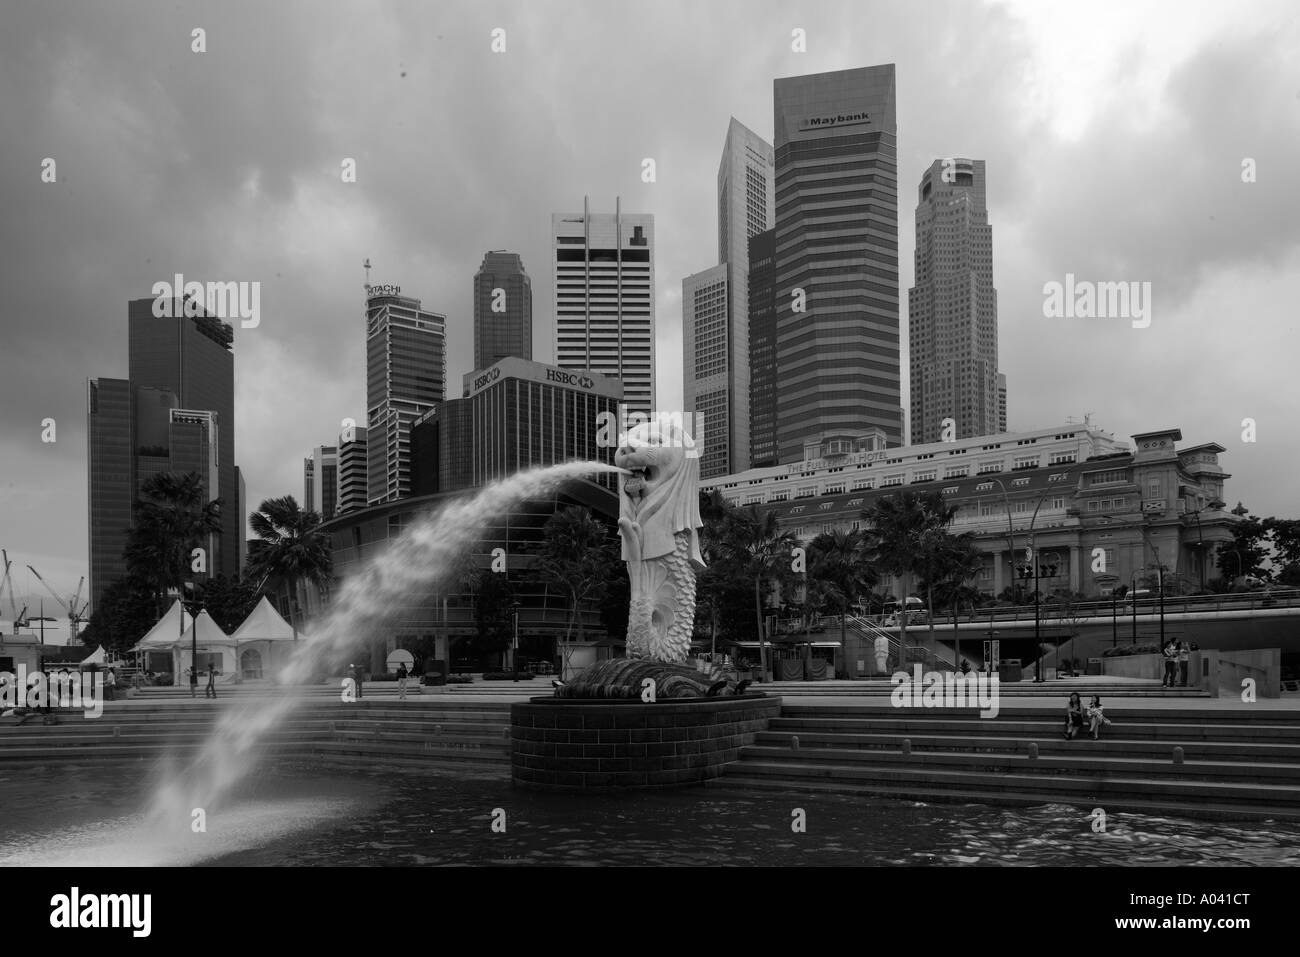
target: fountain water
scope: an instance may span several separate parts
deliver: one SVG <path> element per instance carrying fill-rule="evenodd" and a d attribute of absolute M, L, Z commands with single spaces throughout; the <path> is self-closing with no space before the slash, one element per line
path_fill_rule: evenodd
<path fill-rule="evenodd" d="M 614 466 L 595 462 L 572 462 L 519 473 L 490 485 L 471 498 L 454 502 L 410 528 L 360 574 L 346 580 L 327 617 L 314 626 L 312 640 L 303 642 L 282 673 L 282 681 L 289 685 L 305 683 L 323 664 L 343 654 L 390 609 L 396 596 L 429 586 L 448 573 L 458 559 L 478 540 L 487 521 L 517 501 L 553 491 L 570 479 L 602 472 L 622 471 Z M 289 693 L 266 699 L 255 699 L 233 706 L 224 713 L 192 762 L 183 771 L 167 773 L 156 789 L 148 817 L 154 827 L 187 834 L 193 808 L 204 808 L 208 813 L 257 764 L 257 743 L 292 711 L 299 699 Z"/>

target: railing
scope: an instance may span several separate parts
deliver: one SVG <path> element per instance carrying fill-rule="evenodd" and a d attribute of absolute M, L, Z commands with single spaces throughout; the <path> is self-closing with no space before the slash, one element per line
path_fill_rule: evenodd
<path fill-rule="evenodd" d="M 1245 611 L 1268 611 L 1286 607 L 1300 607 L 1300 589 L 1273 589 L 1267 594 L 1258 592 L 1189 596 L 1165 596 L 1164 611 L 1166 615 Z M 1134 614 L 1134 601 L 1127 599 L 1116 602 L 1102 599 L 1070 604 L 1062 616 L 1062 602 L 1042 601 L 1039 606 L 1040 620 L 1068 620 L 1093 618 L 1130 617 Z M 1021 605 L 982 608 L 958 613 L 957 622 L 1018 621 L 1035 619 L 1035 605 L 1030 603 Z M 1154 596 L 1140 598 L 1135 604 L 1138 615 L 1157 615 L 1160 610 L 1160 598 Z M 941 610 L 933 615 L 936 626 L 953 621 L 951 613 Z"/>

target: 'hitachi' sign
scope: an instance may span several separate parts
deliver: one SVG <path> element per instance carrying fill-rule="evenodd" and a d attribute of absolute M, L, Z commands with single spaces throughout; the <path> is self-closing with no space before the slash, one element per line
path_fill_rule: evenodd
<path fill-rule="evenodd" d="M 869 113 L 864 112 L 843 114 L 829 114 L 802 118 L 799 122 L 798 128 L 801 130 L 818 129 L 839 126 L 860 125 L 870 123 Z"/>

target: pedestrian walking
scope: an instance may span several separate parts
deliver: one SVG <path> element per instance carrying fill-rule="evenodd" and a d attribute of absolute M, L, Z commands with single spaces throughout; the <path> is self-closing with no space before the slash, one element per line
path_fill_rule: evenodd
<path fill-rule="evenodd" d="M 1188 644 L 1180 640 L 1178 644 L 1177 658 L 1180 686 L 1185 688 L 1188 684 L 1188 675 L 1190 656 L 1190 650 Z"/>
<path fill-rule="evenodd" d="M 397 672 L 397 676 L 398 694 L 399 700 L 406 700 L 406 694 L 408 672 L 404 662 L 399 664 Z"/>
<path fill-rule="evenodd" d="M 191 693 L 191 697 L 194 698 L 197 692 L 198 676 L 197 667 L 193 664 L 188 670 L 189 680 Z"/>
<path fill-rule="evenodd" d="M 205 692 L 205 698 L 210 697 L 214 699 L 217 697 L 215 686 L 215 680 L 216 672 L 214 663 L 209 663 L 208 680 Z"/>
<path fill-rule="evenodd" d="M 363 669 L 352 666 L 354 670 L 351 674 L 354 679 L 355 689 L 355 696 L 358 701 L 362 698 Z"/>
<path fill-rule="evenodd" d="M 114 669 L 109 668 L 105 676 L 104 687 L 104 696 L 105 700 L 115 700 L 115 695 L 116 677 Z"/>

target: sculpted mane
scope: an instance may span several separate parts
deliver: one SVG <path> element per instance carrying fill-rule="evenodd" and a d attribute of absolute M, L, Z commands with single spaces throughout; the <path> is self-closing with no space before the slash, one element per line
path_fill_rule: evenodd
<path fill-rule="evenodd" d="M 646 423 L 629 432 L 626 446 L 634 450 L 625 460 L 645 461 L 653 470 L 653 474 L 645 478 L 643 494 L 639 501 L 620 494 L 620 513 L 640 524 L 642 540 L 640 557 L 644 560 L 671 554 L 676 548 L 675 533 L 686 531 L 689 536 L 690 558 L 702 568 L 704 564 L 699 545 L 698 528 L 702 525 L 698 499 L 699 460 L 693 455 L 694 443 L 683 431 L 673 426 L 664 427 L 658 423 Z M 624 539 L 622 556 L 624 560 L 628 559 L 628 543 Z M 625 487 L 625 478 L 619 485 Z"/>

